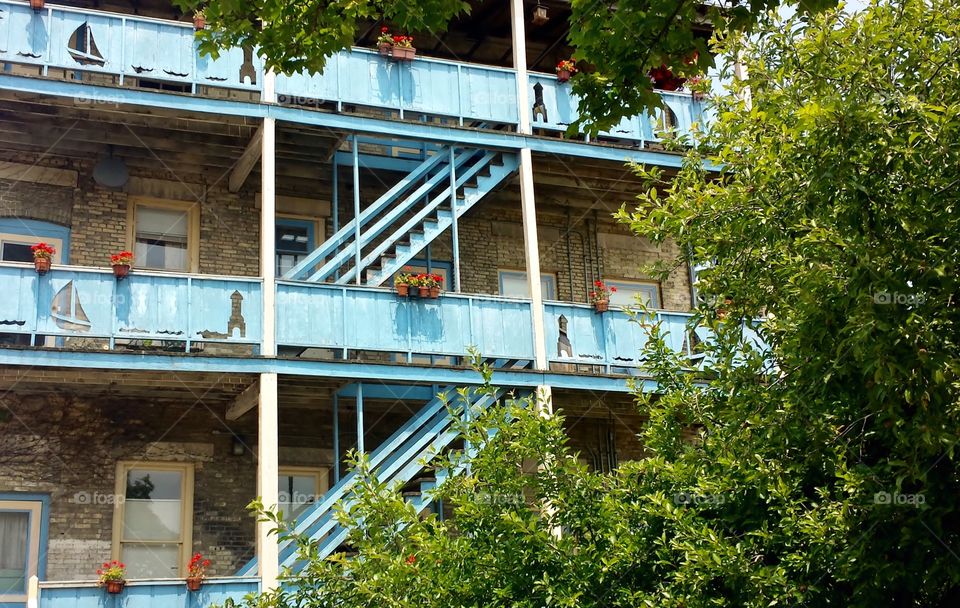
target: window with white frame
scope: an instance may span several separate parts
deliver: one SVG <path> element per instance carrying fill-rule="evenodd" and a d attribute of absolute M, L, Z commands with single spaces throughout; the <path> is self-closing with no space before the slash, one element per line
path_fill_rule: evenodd
<path fill-rule="evenodd" d="M 184 566 L 189 560 L 191 545 L 194 470 L 192 464 L 127 462 L 118 464 L 115 506 L 113 556 L 126 564 L 128 578 L 175 578 L 183 575 Z"/>
<path fill-rule="evenodd" d="M 523 271 L 503 270 L 499 270 L 499 277 L 500 295 L 508 297 L 531 298 L 528 284 L 527 273 Z M 541 273 L 541 286 L 543 299 L 548 300 L 554 300 L 557 298 L 556 291 L 556 275 L 551 273 Z"/>
<path fill-rule="evenodd" d="M 0 500 L 0 605 L 23 605 L 27 600 L 27 589 L 29 577 L 40 574 L 38 568 L 40 548 L 41 503 L 36 501 Z"/>
<path fill-rule="evenodd" d="M 609 280 L 604 283 L 609 287 L 615 287 L 617 291 L 611 294 L 610 301 L 611 306 L 625 307 L 638 306 L 638 300 L 649 308 L 656 309 L 661 308 L 659 283 L 646 281 Z"/>
<path fill-rule="evenodd" d="M 284 520 L 290 522 L 296 519 L 305 509 L 318 500 L 327 490 L 329 473 L 327 469 L 306 467 L 280 467 L 279 472 L 279 492 L 277 506 L 283 512 Z"/>
<path fill-rule="evenodd" d="M 132 211 L 132 248 L 137 266 L 141 268 L 185 272 L 195 271 L 199 230 L 198 206 L 185 203 L 153 202 L 134 202 L 131 207 Z"/>

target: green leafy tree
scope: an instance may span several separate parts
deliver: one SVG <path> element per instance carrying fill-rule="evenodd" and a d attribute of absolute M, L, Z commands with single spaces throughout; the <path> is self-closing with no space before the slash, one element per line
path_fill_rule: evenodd
<path fill-rule="evenodd" d="M 948 608 L 960 594 L 960 476 L 955 448 L 960 437 L 960 209 L 960 7 L 947 0 L 895 0 L 853 16 L 835 12 L 774 22 L 739 48 L 749 73 L 730 97 L 716 100 L 716 124 L 669 183 L 655 169 L 637 169 L 650 186 L 635 209 L 623 209 L 618 216 L 642 236 L 679 243 L 684 263 L 705 264 L 700 287 L 704 302 L 696 321 L 713 331 L 692 360 L 671 351 L 646 315 L 636 317 L 651 333 L 643 356 L 658 393 L 637 395 L 647 421 L 639 438 L 649 456 L 608 473 L 589 472 L 566 443 L 562 417 L 541 417 L 529 398 L 512 399 L 460 424 L 461 433 L 478 451 L 469 468 L 436 491 L 455 517 L 420 516 L 358 460 L 361 481 L 357 502 L 339 515 L 356 555 L 317 560 L 308 538 L 299 545 L 308 565 L 295 586 L 251 599 L 254 605 L 276 607 L 640 607 L 894 606 Z M 461 470 L 462 456 L 454 451 L 430 465 L 439 470 Z M 764 343 L 755 345 L 744 325 L 758 329 Z M 703 170 L 707 157 L 722 168 L 718 174 Z"/>
<path fill-rule="evenodd" d="M 612 127 L 622 119 L 661 104 L 647 73 L 664 65 L 680 77 L 697 76 L 713 65 L 713 54 L 709 47 L 710 31 L 716 29 L 721 36 L 754 28 L 769 21 L 768 12 L 784 5 L 807 13 L 836 5 L 838 0 L 728 0 L 710 1 L 688 0 L 572 0 L 568 40 L 583 68 L 574 81 L 574 90 L 581 98 L 582 119 L 573 128 L 595 131 Z M 353 0 L 349 2 L 320 0 L 174 0 L 185 12 L 204 8 L 208 28 L 198 33 L 201 50 L 214 56 L 226 48 L 258 46 L 267 66 L 285 74 L 299 71 L 322 72 L 327 57 L 355 43 L 362 28 L 372 22 L 385 22 L 402 32 L 436 33 L 445 30 L 451 18 L 469 12 L 470 4 L 462 0 Z M 509 4 L 504 2 L 503 11 L 509 11 Z"/>

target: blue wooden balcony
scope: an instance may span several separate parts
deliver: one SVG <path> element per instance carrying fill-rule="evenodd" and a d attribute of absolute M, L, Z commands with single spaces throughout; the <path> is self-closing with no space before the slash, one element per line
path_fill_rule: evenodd
<path fill-rule="evenodd" d="M 277 343 L 282 346 L 308 348 L 314 347 L 341 350 L 361 350 L 403 354 L 408 361 L 419 355 L 465 357 L 474 346 L 485 358 L 527 362 L 534 358 L 531 301 L 491 296 L 444 293 L 439 299 L 399 298 L 392 289 L 295 282 L 279 282 L 277 296 Z"/>
<path fill-rule="evenodd" d="M 246 345 L 250 355 L 262 339 L 261 283 L 258 279 L 162 273 L 137 270 L 120 282 L 107 270 L 56 265 L 46 276 L 38 276 L 30 264 L 4 263 L 0 265 L 0 290 L 13 296 L 0 300 L 0 342 L 51 347 L 154 349 L 197 353 L 210 343 Z M 533 361 L 532 304 L 528 300 L 486 295 L 445 293 L 438 299 L 398 298 L 392 289 L 283 281 L 277 283 L 277 344 L 294 349 L 318 348 L 339 351 L 370 351 L 400 355 L 399 361 L 410 361 L 417 357 L 467 357 L 472 346 L 489 359 L 520 363 Z M 552 362 L 598 365 L 608 372 L 643 367 L 638 355 L 647 340 L 645 331 L 624 311 L 612 310 L 599 316 L 588 305 L 550 302 L 545 304 L 546 348 Z M 687 313 L 655 312 L 668 336 L 668 343 L 677 351 L 693 356 Z"/>
<path fill-rule="evenodd" d="M 198 54 L 192 24 L 50 5 L 41 12 L 34 12 L 26 2 L 0 0 L 0 63 L 39 66 L 42 76 L 53 76 L 52 71 L 64 71 L 69 78 L 82 79 L 83 71 L 115 76 L 120 86 L 129 86 L 131 79 L 183 85 L 192 94 L 203 94 L 205 87 L 260 92 L 264 67 L 255 52 L 232 48 L 215 59 Z M 512 69 L 420 57 L 411 62 L 393 62 L 368 49 L 354 48 L 331 57 L 323 74 L 279 75 L 276 87 L 280 103 L 330 107 L 339 111 L 350 105 L 395 111 L 402 117 L 405 112 L 435 116 L 457 124 L 483 128 L 518 125 L 520 110 L 529 113 L 537 130 L 561 132 L 578 117 L 576 97 L 551 74 L 531 74 L 528 108 L 517 108 L 516 74 Z M 639 145 L 659 139 L 658 132 L 666 125 L 688 134 L 695 123 L 704 120 L 701 105 L 688 94 L 663 93 L 664 107 L 669 109 L 670 121 L 663 122 L 663 110 L 653 117 L 644 115 L 626 119 L 604 136 Z M 537 86 L 541 91 L 543 112 L 534 113 L 532 105 L 537 103 Z"/>
<path fill-rule="evenodd" d="M 639 313 L 635 316 L 614 307 L 602 314 L 598 314 L 591 305 L 551 302 L 546 302 L 545 307 L 545 329 L 548 357 L 552 363 L 600 366 L 605 373 L 616 372 L 628 372 L 643 367 L 641 353 L 648 340 L 648 332 L 642 325 L 659 323 L 667 345 L 674 351 L 688 357 L 692 360 L 698 356 L 695 350 L 696 339 L 706 339 L 706 333 L 700 329 L 692 333 L 687 327 L 692 315 L 685 313 L 659 311 L 646 315 Z"/>
<path fill-rule="evenodd" d="M 154 349 L 195 352 L 199 344 L 218 343 L 246 345 L 248 352 L 262 340 L 262 285 L 259 279 L 171 274 L 137 270 L 121 281 L 116 280 L 110 270 L 57 265 L 45 276 L 38 275 L 32 265 L 5 262 L 0 265 L 0 292 L 8 295 L 0 299 L 0 341 L 28 345 Z"/>
<path fill-rule="evenodd" d="M 38 275 L 31 264 L 0 262 L 0 292 L 10 295 L 0 299 L 0 344 L 61 348 L 207 353 L 249 356 L 257 353 L 262 340 L 262 285 L 260 279 L 167 273 L 136 270 L 119 282 L 109 270 L 57 265 L 45 276 Z M 334 358 L 348 358 L 351 352 L 382 353 L 385 362 L 422 362 L 430 357 L 463 360 L 473 347 L 498 367 L 529 368 L 535 357 L 532 333 L 532 302 L 524 299 L 444 292 L 439 299 L 401 298 L 389 288 L 286 281 L 277 281 L 276 342 L 290 354 L 320 348 L 334 352 Z M 626 311 L 613 309 L 601 315 L 585 304 L 546 302 L 544 309 L 547 354 L 553 364 L 591 365 L 600 373 L 632 373 L 644 367 L 639 355 L 647 340 L 647 332 L 638 322 L 660 322 L 670 348 L 694 359 L 697 341 L 710 338 L 700 329 L 689 332 L 690 314 L 661 311 L 634 320 Z"/>
<path fill-rule="evenodd" d="M 214 605 L 223 606 L 229 599 L 238 604 L 244 596 L 259 591 L 259 579 L 255 577 L 207 578 L 198 592 L 188 592 L 183 579 L 129 581 L 121 594 L 110 595 L 94 581 L 74 582 L 40 582 L 39 608 L 159 608 L 202 608 Z"/>

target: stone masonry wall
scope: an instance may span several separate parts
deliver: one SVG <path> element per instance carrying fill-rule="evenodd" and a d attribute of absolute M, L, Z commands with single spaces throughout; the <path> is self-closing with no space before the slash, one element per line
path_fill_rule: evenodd
<path fill-rule="evenodd" d="M 255 495 L 255 460 L 250 452 L 238 457 L 231 454 L 232 439 L 221 422 L 206 407 L 117 400 L 92 400 L 55 394 L 7 395 L 3 398 L 5 416 L 0 418 L 0 492 L 38 492 L 51 494 L 48 565 L 48 580 L 94 579 L 96 565 L 110 556 L 116 471 L 116 462 L 126 460 L 192 462 L 195 466 L 193 548 L 213 560 L 212 575 L 230 575 L 253 555 L 254 524 L 244 507 Z M 256 417 L 249 416 L 229 425 L 246 437 L 249 445 L 256 445 Z"/>
<path fill-rule="evenodd" d="M 45 221 L 71 227 L 71 245 L 69 264 L 103 267 L 108 266 L 109 254 L 128 248 L 128 210 L 133 201 L 145 198 L 179 201 L 198 205 L 200 210 L 199 272 L 207 274 L 254 276 L 259 275 L 259 213 L 256 208 L 254 192 L 246 188 L 237 193 L 228 192 L 225 182 L 207 187 L 199 175 L 171 175 L 167 172 L 130 168 L 130 181 L 121 190 L 101 187 L 92 179 L 93 161 L 66 161 L 54 157 L 41 159 L 31 154 L 0 153 L 0 161 L 68 169 L 77 172 L 77 184 L 71 187 L 0 178 L 0 217 L 18 217 Z"/>

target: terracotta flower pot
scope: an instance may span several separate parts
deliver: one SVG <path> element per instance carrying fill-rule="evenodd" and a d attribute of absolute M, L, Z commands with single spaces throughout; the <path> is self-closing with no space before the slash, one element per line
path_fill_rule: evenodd
<path fill-rule="evenodd" d="M 418 290 L 419 292 L 419 296 L 422 298 L 429 298 L 430 296 L 430 288 L 428 287 L 424 287 L 420 286 Z"/>
<path fill-rule="evenodd" d="M 193 23 L 195 30 L 199 31 L 205 29 L 206 25 L 205 16 L 201 16 L 195 15 L 193 18 Z"/>
<path fill-rule="evenodd" d="M 569 81 L 572 75 L 569 70 L 558 70 L 557 75 L 557 79 L 559 83 L 565 83 Z"/>
<path fill-rule="evenodd" d="M 114 594 L 118 594 L 122 592 L 124 588 L 125 584 L 125 580 L 112 580 L 104 582 L 106 589 L 107 593 Z"/>
<path fill-rule="evenodd" d="M 199 591 L 202 585 L 203 579 L 200 577 L 187 577 L 186 580 L 186 586 L 188 590 L 194 592 Z"/>
<path fill-rule="evenodd" d="M 440 294 L 440 288 L 438 287 L 432 287 L 430 288 L 429 289 L 430 297 L 434 299 L 435 299 L 439 298 Z"/>
<path fill-rule="evenodd" d="M 378 47 L 378 51 L 380 56 L 388 58 L 392 57 L 393 51 L 393 45 L 388 43 L 381 43 Z"/>
<path fill-rule="evenodd" d="M 114 274 L 117 280 L 121 280 L 127 277 L 130 271 L 131 266 L 127 264 L 116 264 L 112 266 Z"/>
<path fill-rule="evenodd" d="M 609 300 L 602 300 L 594 302 L 594 307 L 596 312 L 599 313 L 607 312 L 609 308 Z"/>
<path fill-rule="evenodd" d="M 41 11 L 45 6 L 45 0 L 30 0 L 30 4 L 31 8 L 35 11 Z"/>
<path fill-rule="evenodd" d="M 50 270 L 51 266 L 51 258 L 35 258 L 34 260 L 36 272 L 40 275 L 44 275 Z"/>
<path fill-rule="evenodd" d="M 409 284 L 398 284 L 394 287 L 396 287 L 397 295 L 400 297 L 409 297 Z"/>
<path fill-rule="evenodd" d="M 398 61 L 412 61 L 415 59 L 416 51 L 415 47 L 404 47 L 394 46 L 392 50 L 392 58 Z"/>

